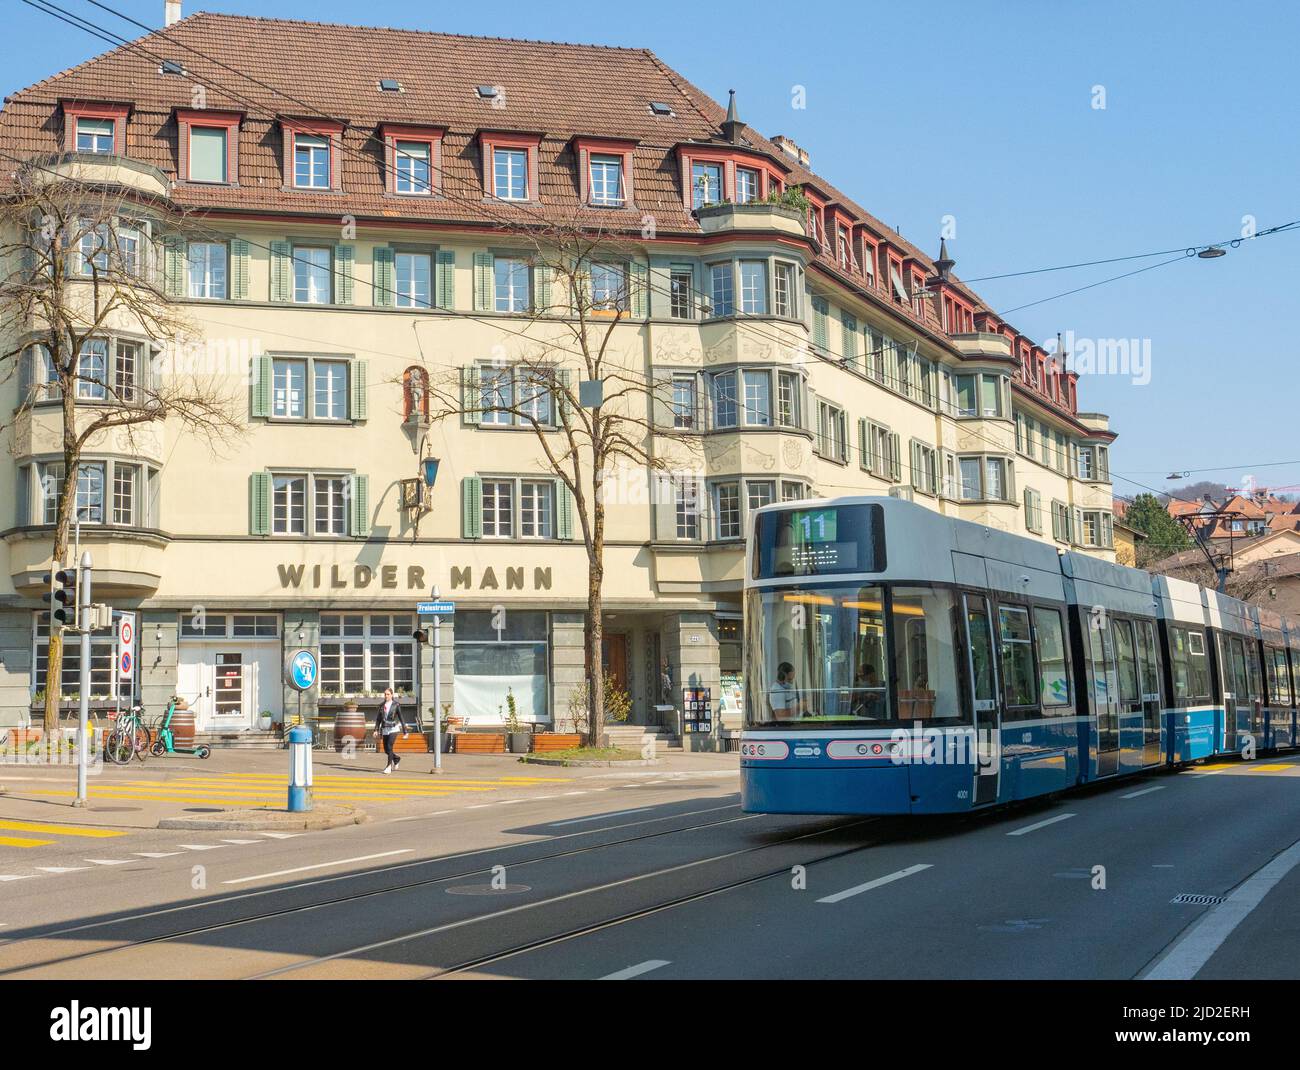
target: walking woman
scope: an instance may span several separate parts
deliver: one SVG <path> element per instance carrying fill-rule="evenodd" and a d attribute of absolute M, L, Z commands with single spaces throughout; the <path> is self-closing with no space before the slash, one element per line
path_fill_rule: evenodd
<path fill-rule="evenodd" d="M 404 740 L 407 732 L 400 705 L 394 697 L 392 688 L 384 690 L 384 697 L 376 716 L 375 732 L 378 740 L 382 740 L 382 745 L 388 761 L 383 774 L 391 774 L 400 764 L 401 758 L 394 753 L 394 746 L 399 733 Z"/>

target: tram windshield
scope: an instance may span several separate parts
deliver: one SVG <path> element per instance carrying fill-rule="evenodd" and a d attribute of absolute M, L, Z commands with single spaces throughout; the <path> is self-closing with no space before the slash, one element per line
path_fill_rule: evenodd
<path fill-rule="evenodd" d="M 746 727 L 815 729 L 831 723 L 858 727 L 911 726 L 913 722 L 956 724 L 962 720 L 956 656 L 959 619 L 954 592 L 933 587 L 835 586 L 750 590 L 746 607 Z"/>

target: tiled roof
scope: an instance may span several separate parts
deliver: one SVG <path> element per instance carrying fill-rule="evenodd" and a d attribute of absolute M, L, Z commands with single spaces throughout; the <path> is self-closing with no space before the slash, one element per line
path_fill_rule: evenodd
<path fill-rule="evenodd" d="M 0 152 L 22 157 L 60 151 L 62 123 L 56 105 L 62 99 L 131 102 L 127 155 L 176 175 L 174 109 L 191 109 L 194 86 L 203 85 L 208 109 L 245 111 L 240 136 L 239 187 L 180 186 L 175 200 L 190 209 L 239 209 L 313 215 L 337 213 L 470 223 L 535 222 L 539 211 L 570 219 L 579 206 L 570 140 L 576 134 L 637 139 L 632 176 L 636 208 L 600 212 L 602 220 L 640 228 L 642 213 L 651 212 L 661 233 L 700 233 L 699 224 L 684 206 L 672 146 L 684 141 L 719 141 L 725 109 L 647 50 L 521 40 L 200 13 L 10 95 L 0 119 Z M 445 125 L 443 198 L 414 200 L 385 196 L 382 147 L 373 137 L 380 122 Z M 284 190 L 276 116 L 345 119 L 341 194 Z M 522 208 L 484 200 L 475 133 L 482 129 L 542 133 L 538 176 L 542 204 Z M 743 135 L 749 147 L 784 161 L 790 184 L 811 183 L 932 274 L 933 260 L 838 189 L 747 127 Z M 817 258 L 823 270 L 862 290 L 868 286 L 861 276 L 841 271 L 828 244 Z M 505 106 L 497 109 L 474 91 L 480 85 L 502 86 Z M 892 302 L 887 277 L 873 291 L 906 318 L 918 319 L 910 308 Z M 383 93 L 377 86 L 381 77 L 400 80 L 402 93 Z M 182 63 L 184 76 L 159 73 L 163 59 Z M 652 115 L 650 101 L 668 103 L 673 115 Z M 931 301 L 922 325 L 940 331 Z M 989 307 L 963 287 L 980 312 Z"/>

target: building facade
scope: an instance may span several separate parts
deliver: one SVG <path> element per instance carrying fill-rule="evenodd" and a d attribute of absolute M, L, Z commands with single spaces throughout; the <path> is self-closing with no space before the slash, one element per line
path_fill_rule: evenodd
<path fill-rule="evenodd" d="M 319 655 L 320 682 L 302 698 L 310 712 L 396 688 L 427 716 L 437 704 L 476 725 L 501 723 L 513 701 L 522 720 L 563 723 L 585 674 L 583 641 L 588 560 L 570 493 L 546 463 L 538 434 L 514 412 L 532 385 L 514 371 L 528 347 L 545 346 L 580 379 L 566 296 L 536 254 L 538 232 L 579 224 L 609 233 L 583 277 L 594 307 L 616 310 L 609 343 L 628 380 L 647 384 L 624 401 L 644 449 L 667 469 L 625 465 L 611 479 L 605 571 L 605 663 L 633 696 L 633 721 L 654 724 L 687 686 L 709 688 L 726 724 L 741 669 L 741 569 L 748 512 L 767 502 L 857 492 L 902 495 L 948 514 L 1114 559 L 1107 418 L 1078 409 L 1077 378 L 960 283 L 945 250 L 932 260 L 810 169 L 808 156 L 786 138 L 764 138 L 645 51 L 366 29 L 198 14 L 144 40 L 148 49 L 119 49 L 9 97 L 0 120 L 0 152 L 139 197 L 131 218 L 164 291 L 195 325 L 195 345 L 157 355 L 139 326 L 124 321 L 84 354 L 78 407 L 102 404 L 94 383 L 197 360 L 237 387 L 242 433 L 218 452 L 174 422 L 93 442 L 78 477 L 82 548 L 94 554 L 97 599 L 138 614 L 133 688 L 154 711 L 178 693 L 195 707 L 201 731 L 233 735 L 296 708 L 300 696 L 284 684 L 284 659 L 303 647 Z M 35 346 L 0 388 L 4 412 L 21 412 L 0 459 L 0 567 L 0 724 L 24 723 L 44 685 L 42 577 L 49 567 L 61 411 Z M 458 606 L 441 633 L 440 695 L 434 695 L 433 645 L 415 643 L 416 604 L 436 590 Z M 92 645 L 92 699 L 109 693 L 111 642 L 107 632 Z M 455 379 L 469 400 L 459 415 L 430 413 L 430 398 Z M 533 389 L 529 414 L 544 427 L 558 422 L 557 399 Z M 277 71 L 275 93 L 230 71 Z M 76 691 L 77 652 L 67 651 L 63 691 Z M 432 489 L 418 489 L 426 457 L 440 461 Z"/>

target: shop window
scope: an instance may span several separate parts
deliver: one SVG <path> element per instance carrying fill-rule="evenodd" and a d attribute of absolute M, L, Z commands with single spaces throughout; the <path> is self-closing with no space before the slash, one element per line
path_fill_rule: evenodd
<path fill-rule="evenodd" d="M 456 713 L 465 718 L 470 726 L 505 723 L 512 703 L 522 721 L 539 723 L 549 721 L 549 619 L 545 612 L 511 609 L 503 614 L 477 610 L 457 612 L 455 623 L 454 658 L 454 702 Z"/>

